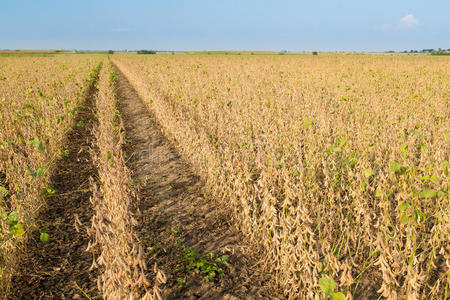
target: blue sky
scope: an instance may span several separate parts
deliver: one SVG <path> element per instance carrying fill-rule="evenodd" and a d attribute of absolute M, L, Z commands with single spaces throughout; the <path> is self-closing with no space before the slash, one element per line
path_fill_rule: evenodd
<path fill-rule="evenodd" d="M 284 50 L 307 51 L 311 50 L 326 51 L 376 51 L 433 48 L 450 48 L 450 0 L 423 1 L 383 0 L 374 1 L 354 0 L 314 1 L 216 0 L 174 0 L 148 1 L 125 0 L 119 1 L 89 0 L 58 1 L 42 0 L 3 0 L 0 7 L 0 49 L 148 49 L 173 50 Z"/>

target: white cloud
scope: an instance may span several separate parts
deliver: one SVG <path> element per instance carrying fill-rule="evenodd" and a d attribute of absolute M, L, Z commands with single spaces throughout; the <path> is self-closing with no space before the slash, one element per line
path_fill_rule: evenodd
<path fill-rule="evenodd" d="M 397 24 L 391 24 L 387 23 L 380 26 L 376 27 L 376 30 L 383 32 L 389 32 L 403 30 L 416 28 L 416 27 L 420 26 L 420 23 L 416 17 L 412 14 L 409 14 L 401 18 Z"/>
<path fill-rule="evenodd" d="M 419 22 L 414 15 L 410 14 L 408 14 L 400 19 L 400 27 L 403 28 L 413 28 L 418 27 L 420 23 Z"/>

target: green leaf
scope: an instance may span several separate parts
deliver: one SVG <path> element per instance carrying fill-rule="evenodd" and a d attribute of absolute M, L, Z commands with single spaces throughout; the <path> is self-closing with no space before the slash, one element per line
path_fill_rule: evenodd
<path fill-rule="evenodd" d="M 402 215 L 400 219 L 400 220 L 403 225 L 407 225 L 409 223 L 410 217 L 410 216 L 406 214 L 402 214 Z"/>
<path fill-rule="evenodd" d="M 339 147 L 333 147 L 332 151 L 335 152 L 340 152 L 343 150 Z"/>
<path fill-rule="evenodd" d="M 375 175 L 375 172 L 373 170 L 369 169 L 365 169 L 364 171 L 364 175 L 366 178 L 370 178 L 371 176 Z"/>
<path fill-rule="evenodd" d="M 426 153 L 427 149 L 425 145 L 421 144 L 419 147 L 421 152 L 424 153 Z"/>
<path fill-rule="evenodd" d="M 420 179 L 424 181 L 429 181 L 430 180 L 430 176 L 428 175 L 424 176 Z"/>
<path fill-rule="evenodd" d="M 431 175 L 430 181 L 435 184 L 439 184 L 439 178 L 437 176 L 433 175 L 432 177 Z"/>
<path fill-rule="evenodd" d="M 13 226 L 11 226 L 9 232 L 13 235 L 17 237 L 21 237 L 24 233 L 24 229 L 22 225 L 23 224 L 16 224 Z"/>
<path fill-rule="evenodd" d="M 8 193 L 8 191 L 2 186 L 0 186 L 0 196 L 2 199 L 6 198 L 6 197 Z"/>
<path fill-rule="evenodd" d="M 54 194 L 55 192 L 56 191 L 52 188 L 48 187 L 44 189 L 43 188 L 42 194 L 45 195 Z"/>
<path fill-rule="evenodd" d="M 443 169 L 445 176 L 448 176 L 449 173 L 448 168 L 449 162 L 447 160 L 443 160 L 440 164 L 442 169 Z"/>
<path fill-rule="evenodd" d="M 36 138 L 31 138 L 30 140 L 29 138 L 28 144 L 33 145 L 31 146 L 36 146 L 38 144 L 39 140 Z"/>
<path fill-rule="evenodd" d="M 400 151 L 405 154 L 407 152 L 408 148 L 408 144 L 406 143 L 401 147 Z"/>
<path fill-rule="evenodd" d="M 370 257 L 375 257 L 375 258 L 379 256 L 380 255 L 380 251 L 374 251 L 376 250 L 370 252 Z"/>
<path fill-rule="evenodd" d="M 340 147 L 344 147 L 347 143 L 347 140 L 338 136 L 337 139 L 338 142 Z"/>
<path fill-rule="evenodd" d="M 48 228 L 46 227 L 48 226 L 46 226 L 42 227 L 39 231 L 41 233 L 46 233 Z"/>
<path fill-rule="evenodd" d="M 336 287 L 336 283 L 335 282 L 332 278 L 323 277 L 319 279 L 319 284 L 321 289 L 326 295 L 331 296 L 332 296 Z"/>
<path fill-rule="evenodd" d="M 227 261 L 229 257 L 228 255 L 225 255 L 221 256 L 222 257 L 216 259 L 216 261 L 226 266 L 229 266 L 229 263 Z"/>
<path fill-rule="evenodd" d="M 450 134 L 447 132 L 445 132 L 443 133 L 445 141 L 448 141 L 450 137 Z"/>
<path fill-rule="evenodd" d="M 437 191 L 436 191 L 432 189 L 422 189 L 419 194 L 420 197 L 423 198 L 432 198 L 437 196 Z"/>
<path fill-rule="evenodd" d="M 7 221 L 10 226 L 12 226 L 16 225 L 19 221 L 20 217 L 18 213 L 14 212 L 13 212 L 8 215 Z"/>
<path fill-rule="evenodd" d="M 446 196 L 446 193 L 443 191 L 438 191 L 437 196 L 438 197 L 442 197 Z"/>
<path fill-rule="evenodd" d="M 44 148 L 42 142 L 43 141 L 41 141 L 37 138 L 31 138 L 28 142 L 28 144 L 32 145 L 33 147 L 37 147 L 37 150 L 42 153 L 43 151 L 44 153 Z"/>
<path fill-rule="evenodd" d="M 36 172 L 32 170 L 32 169 L 27 166 L 28 167 L 26 167 L 29 173 L 28 175 L 32 177 L 33 178 L 35 178 L 37 176 Z"/>
<path fill-rule="evenodd" d="M 304 118 L 303 121 L 303 125 L 306 130 L 312 123 L 313 125 L 313 120 L 309 118 Z"/>
<path fill-rule="evenodd" d="M 49 234 L 45 232 L 41 232 L 40 235 L 40 240 L 45 243 L 49 242 L 49 238 L 50 238 Z"/>
<path fill-rule="evenodd" d="M 37 150 L 42 153 L 43 151 L 44 153 L 44 148 L 41 140 L 38 145 Z"/>
<path fill-rule="evenodd" d="M 392 162 L 391 161 L 390 166 L 391 171 L 395 173 L 401 170 L 402 166 L 400 163 L 396 162 Z"/>
<path fill-rule="evenodd" d="M 401 211 L 405 211 L 410 205 L 410 204 L 406 202 L 402 204 L 397 208 Z"/>
<path fill-rule="evenodd" d="M 367 182 L 363 182 L 362 187 L 363 191 L 366 191 L 368 186 L 368 183 Z"/>
<path fill-rule="evenodd" d="M 36 171 L 36 175 L 37 177 L 41 177 L 45 174 L 46 170 L 43 168 L 38 168 Z"/>
<path fill-rule="evenodd" d="M 335 293 L 332 296 L 333 300 L 345 300 L 345 295 L 343 293 L 339 292 Z"/>
<path fill-rule="evenodd" d="M 181 284 L 185 284 L 186 282 L 186 280 L 182 278 L 177 278 L 177 282 Z"/>
<path fill-rule="evenodd" d="M 382 197 L 383 194 L 381 190 L 380 189 L 376 189 L 375 193 L 375 197 Z"/>
<path fill-rule="evenodd" d="M 331 146 L 325 150 L 326 153 L 330 155 L 333 153 L 340 152 L 343 150 L 339 147 Z"/>
<path fill-rule="evenodd" d="M 419 222 L 423 221 L 426 218 L 424 213 L 421 210 L 417 209 L 414 212 L 416 221 Z"/>

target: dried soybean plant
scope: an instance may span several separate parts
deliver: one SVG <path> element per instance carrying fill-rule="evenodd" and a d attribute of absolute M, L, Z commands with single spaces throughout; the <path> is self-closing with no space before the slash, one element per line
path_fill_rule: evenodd
<path fill-rule="evenodd" d="M 22 247 L 30 232 L 35 232 L 39 209 L 46 203 L 43 195 L 55 192 L 48 182 L 56 161 L 64 152 L 64 139 L 71 126 L 78 107 L 86 97 L 95 78 L 99 60 L 98 56 L 74 56 L 62 55 L 55 57 L 0 57 L 0 217 L 0 295 L 7 298 L 11 278 L 20 259 L 18 247 Z M 45 242 L 48 238 L 48 233 L 45 233 L 41 239 Z"/>
<path fill-rule="evenodd" d="M 448 185 L 449 135 L 450 61 L 445 58 L 360 55 L 325 55 L 319 57 L 299 56 L 221 56 L 143 57 L 117 56 L 113 60 L 135 87 L 159 120 L 167 135 L 176 141 L 183 155 L 194 165 L 218 200 L 232 211 L 241 229 L 255 245 L 259 245 L 270 259 L 264 261 L 266 269 L 273 273 L 275 282 L 284 288 L 287 298 L 317 299 L 335 288 L 349 298 L 353 296 L 419 299 L 442 299 L 448 296 L 449 274 L 449 208 Z"/>
<path fill-rule="evenodd" d="M 145 275 L 147 268 L 143 251 L 134 231 L 136 223 L 130 209 L 132 197 L 132 191 L 129 187 L 130 175 L 125 163 L 121 147 L 124 141 L 121 132 L 121 124 L 120 115 L 116 108 L 115 91 L 115 74 L 109 61 L 100 72 L 99 87 L 99 92 L 97 100 L 97 108 L 98 126 L 95 131 L 97 151 L 93 154 L 95 163 L 99 173 L 99 184 L 91 182 L 94 193 L 91 201 L 96 209 L 92 221 L 92 227 L 90 231 L 92 242 L 87 250 L 100 253 L 93 263 L 93 267 L 98 267 L 102 270 L 98 282 L 99 289 L 102 293 L 105 299 L 155 299 L 159 297 L 159 284 L 165 282 L 165 276 L 155 267 L 156 280 L 153 290 L 149 290 L 149 283 Z"/>

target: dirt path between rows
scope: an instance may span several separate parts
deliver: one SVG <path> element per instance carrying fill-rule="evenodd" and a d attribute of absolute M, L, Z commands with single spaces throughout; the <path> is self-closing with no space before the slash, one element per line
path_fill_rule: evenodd
<path fill-rule="evenodd" d="M 89 178 L 97 176 L 97 172 L 92 163 L 90 150 L 94 142 L 93 130 L 95 113 L 93 100 L 96 94 L 96 89 L 93 83 L 85 103 L 79 110 L 74 122 L 75 126 L 68 134 L 65 149 L 69 150 L 68 157 L 61 157 L 56 164 L 55 170 L 50 179 L 51 186 L 55 189 L 56 193 L 47 198 L 47 204 L 38 217 L 39 224 L 48 226 L 48 232 L 50 236 L 50 243 L 41 243 L 38 231 L 33 232 L 21 256 L 21 261 L 16 274 L 12 279 L 12 286 L 9 299 L 86 299 L 80 288 L 92 299 L 101 299 L 97 286 L 98 271 L 90 269 L 92 262 L 92 254 L 85 251 L 90 241 L 85 229 L 89 226 L 93 213 L 93 209 L 90 200 L 91 194 Z M 78 226 L 73 225 L 77 222 Z"/>
<path fill-rule="evenodd" d="M 167 283 L 162 287 L 164 299 L 279 299 L 281 295 L 268 287 L 270 276 L 259 271 L 255 259 L 244 253 L 250 253 L 250 249 L 243 241 L 242 237 L 230 223 L 228 215 L 219 209 L 214 201 L 204 198 L 202 191 L 203 186 L 198 176 L 193 173 L 189 165 L 181 159 L 174 147 L 164 136 L 154 118 L 124 75 L 119 70 L 117 96 L 121 103 L 119 108 L 123 119 L 128 143 L 125 150 L 129 157 L 128 166 L 132 172 L 133 179 L 138 187 L 138 203 L 140 213 L 137 217 L 140 242 L 145 250 L 147 263 L 151 266 L 156 262 L 158 266 L 167 275 Z M 224 267 L 225 273 L 221 276 L 216 276 L 208 282 L 204 280 L 204 276 L 182 268 L 186 265 L 179 260 L 188 253 L 214 254 L 214 259 L 223 255 L 229 255 L 229 267 Z M 148 278 L 153 278 L 155 274 L 149 273 Z M 189 246 L 192 250 L 186 250 Z"/>

